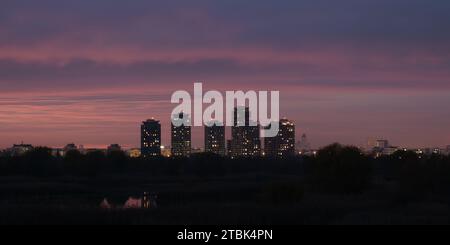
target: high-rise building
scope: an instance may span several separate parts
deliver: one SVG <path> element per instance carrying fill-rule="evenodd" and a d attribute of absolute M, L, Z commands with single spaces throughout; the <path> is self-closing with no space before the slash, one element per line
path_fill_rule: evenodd
<path fill-rule="evenodd" d="M 295 155 L 295 125 L 293 122 L 286 119 L 281 119 L 279 122 L 279 130 L 278 134 L 274 137 L 268 137 L 264 138 L 264 150 L 265 156 L 272 157 L 286 157 Z"/>
<path fill-rule="evenodd" d="M 222 123 L 218 122 L 210 122 L 205 125 L 204 140 L 205 148 L 205 152 L 208 152 L 220 155 L 224 155 L 226 154 L 225 147 L 225 128 Z"/>
<path fill-rule="evenodd" d="M 150 119 L 141 123 L 141 155 L 145 157 L 151 157 L 160 156 L 161 154 L 161 126 L 160 122 L 154 119 Z"/>
<path fill-rule="evenodd" d="M 232 132 L 231 153 L 231 157 L 256 157 L 261 155 L 260 129 L 259 125 L 253 126 L 250 120 L 250 111 L 248 107 L 236 107 L 234 110 L 234 123 L 231 130 Z"/>
<path fill-rule="evenodd" d="M 173 115 L 173 120 L 177 121 L 177 120 L 181 121 L 180 126 L 175 126 L 172 122 L 171 127 L 171 140 L 172 146 L 171 148 L 173 157 L 183 157 L 191 155 L 191 132 L 190 119 L 188 114 L 182 112 L 177 115 Z"/>

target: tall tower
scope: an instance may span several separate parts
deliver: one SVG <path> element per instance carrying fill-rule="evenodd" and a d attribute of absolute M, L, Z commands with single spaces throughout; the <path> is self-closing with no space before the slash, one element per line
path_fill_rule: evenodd
<path fill-rule="evenodd" d="M 260 156 L 261 152 L 260 131 L 259 125 L 255 126 L 251 126 L 250 117 L 250 112 L 248 107 L 236 107 L 234 110 L 234 124 L 232 128 L 231 157 L 255 157 Z"/>
<path fill-rule="evenodd" d="M 302 153 L 302 154 L 310 152 L 311 150 L 309 141 L 306 135 L 307 134 L 302 134 L 301 138 L 299 142 L 297 142 L 297 147 L 298 147 L 297 151 Z"/>
<path fill-rule="evenodd" d="M 141 155 L 145 157 L 151 157 L 160 156 L 161 154 L 161 126 L 159 121 L 152 119 L 150 119 L 141 123 Z"/>
<path fill-rule="evenodd" d="M 190 119 L 188 114 L 182 112 L 177 115 L 173 115 L 173 120 L 177 121 L 178 120 L 182 122 L 182 125 L 178 127 L 171 123 L 171 132 L 172 156 L 177 157 L 185 157 L 191 155 L 191 132 Z"/>
<path fill-rule="evenodd" d="M 207 123 L 204 128 L 205 128 L 204 136 L 205 152 L 216 153 L 214 154 L 222 155 L 222 156 L 226 154 L 225 147 L 225 128 L 222 123 L 215 121 Z"/>

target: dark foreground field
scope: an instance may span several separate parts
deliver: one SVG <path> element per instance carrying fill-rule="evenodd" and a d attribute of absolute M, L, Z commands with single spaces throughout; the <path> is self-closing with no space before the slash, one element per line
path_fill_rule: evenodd
<path fill-rule="evenodd" d="M 448 224 L 450 215 L 448 200 L 426 200 L 403 202 L 396 192 L 376 187 L 362 194 L 321 194 L 304 192 L 301 186 L 292 187 L 297 177 L 287 176 L 242 175 L 230 177 L 220 177 L 208 179 L 182 178 L 157 179 L 140 176 L 127 177 L 115 176 L 102 177 L 94 180 L 86 178 L 62 178 L 49 181 L 26 177 L 5 177 L 0 179 L 1 186 L 0 217 L 0 224 Z M 130 196 L 138 197 L 145 191 L 157 193 L 156 206 L 148 209 L 103 209 L 100 204 L 104 198 L 118 205 L 123 205 Z M 287 182 L 291 187 L 286 191 Z"/>
<path fill-rule="evenodd" d="M 448 156 L 419 156 L 411 152 L 400 152 L 388 157 L 375 159 L 362 155 L 356 148 L 333 145 L 319 151 L 315 158 L 299 157 L 288 159 L 248 159 L 234 160 L 208 155 L 200 155 L 185 159 L 131 159 L 120 156 L 105 156 L 97 154 L 84 156 L 79 155 L 57 158 L 49 156 L 43 148 L 22 157 L 5 157 L 0 160 L 0 224 L 230 224 L 258 224 L 262 225 L 279 224 L 438 224 L 450 224 L 450 162 Z"/>

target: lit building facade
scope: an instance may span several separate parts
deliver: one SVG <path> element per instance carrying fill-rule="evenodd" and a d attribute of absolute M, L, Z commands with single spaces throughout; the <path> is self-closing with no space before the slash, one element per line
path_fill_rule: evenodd
<path fill-rule="evenodd" d="M 205 131 L 204 134 L 205 139 L 204 140 L 205 147 L 204 145 L 205 152 L 213 153 L 215 154 L 222 155 L 222 156 L 226 154 L 225 143 L 225 128 L 222 123 L 216 122 L 211 122 L 204 126 Z"/>
<path fill-rule="evenodd" d="M 177 115 L 173 115 L 174 121 L 181 120 L 180 126 L 176 126 L 171 122 L 171 143 L 172 157 L 188 157 L 191 153 L 191 131 L 190 120 L 189 115 L 181 112 Z"/>
<path fill-rule="evenodd" d="M 141 156 L 146 157 L 155 157 L 161 155 L 161 125 L 159 121 L 152 119 L 150 119 L 141 123 Z"/>
<path fill-rule="evenodd" d="M 279 130 L 278 134 L 274 137 L 270 137 L 264 138 L 264 150 L 265 156 L 272 157 L 287 157 L 296 155 L 295 144 L 295 124 L 287 119 L 281 119 L 279 122 Z"/>
<path fill-rule="evenodd" d="M 250 117 L 250 112 L 248 107 L 238 107 L 234 109 L 234 123 L 231 129 L 232 133 L 231 149 L 231 157 L 257 157 L 261 155 L 261 151 L 260 130 L 259 125 L 251 126 Z M 246 125 L 244 126 L 237 126 L 239 125 Z"/>

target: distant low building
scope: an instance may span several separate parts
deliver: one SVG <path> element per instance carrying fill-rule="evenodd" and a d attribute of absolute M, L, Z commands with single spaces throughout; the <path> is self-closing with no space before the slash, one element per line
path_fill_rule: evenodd
<path fill-rule="evenodd" d="M 127 155 L 132 158 L 139 158 L 141 155 L 141 150 L 138 148 L 131 148 L 133 149 L 129 149 L 127 152 Z"/>
<path fill-rule="evenodd" d="M 171 148 L 166 146 L 161 146 L 161 154 L 163 157 L 170 158 L 172 155 Z"/>
<path fill-rule="evenodd" d="M 384 155 L 391 155 L 400 150 L 402 150 L 398 147 L 394 146 L 389 146 L 385 148 L 384 147 L 381 153 Z"/>
<path fill-rule="evenodd" d="M 402 150 L 402 148 L 395 146 L 390 145 L 389 141 L 385 139 L 380 139 L 375 141 L 375 144 L 371 151 L 368 153 L 372 153 L 375 157 L 386 156 L 387 156 L 391 155 L 400 150 Z"/>
<path fill-rule="evenodd" d="M 14 144 L 12 148 L 11 148 L 6 151 L 12 156 L 20 156 L 34 149 L 34 147 L 30 144 L 26 144 L 20 143 L 22 144 Z"/>

